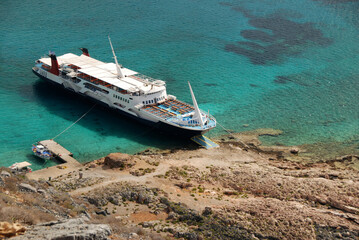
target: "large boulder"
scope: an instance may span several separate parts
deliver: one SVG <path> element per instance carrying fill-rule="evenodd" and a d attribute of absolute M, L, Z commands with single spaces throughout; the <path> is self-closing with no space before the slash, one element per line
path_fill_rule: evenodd
<path fill-rule="evenodd" d="M 131 167 L 136 164 L 135 163 L 134 157 L 130 155 L 122 153 L 111 153 L 105 157 L 104 164 L 109 167 L 112 168 L 118 168 L 123 169 L 129 167 Z"/>
<path fill-rule="evenodd" d="M 19 189 L 20 191 L 29 192 L 37 192 L 37 189 L 34 187 L 30 185 L 25 183 L 21 183 L 20 185 L 19 183 Z"/>
<path fill-rule="evenodd" d="M 71 219 L 63 220 L 41 224 L 33 226 L 29 228 L 25 235 L 16 237 L 11 239 L 18 240 L 37 239 L 60 240 L 69 240 L 73 239 L 90 240 L 109 240 L 108 236 L 112 234 L 111 228 L 105 224 L 90 224 L 86 223 L 84 219 L 80 218 L 78 219 Z"/>

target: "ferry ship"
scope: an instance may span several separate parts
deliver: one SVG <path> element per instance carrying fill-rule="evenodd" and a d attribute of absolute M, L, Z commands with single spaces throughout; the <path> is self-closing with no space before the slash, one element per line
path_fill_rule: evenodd
<path fill-rule="evenodd" d="M 188 137 L 200 135 L 216 127 L 216 121 L 214 117 L 207 113 L 199 109 L 196 99 L 189 82 L 188 83 L 190 92 L 192 97 L 193 105 L 184 102 L 179 100 L 173 95 L 166 94 L 166 82 L 149 77 L 132 70 L 125 68 L 118 63 L 110 38 L 109 39 L 115 63 L 106 63 L 90 57 L 88 50 L 85 48 L 80 48 L 82 52 L 81 56 L 69 53 L 57 57 L 53 52 L 49 53 L 48 57 L 44 57 L 37 60 L 32 70 L 40 78 L 59 85 L 64 88 L 92 99 L 118 111 L 127 116 L 149 125 L 173 134 Z"/>

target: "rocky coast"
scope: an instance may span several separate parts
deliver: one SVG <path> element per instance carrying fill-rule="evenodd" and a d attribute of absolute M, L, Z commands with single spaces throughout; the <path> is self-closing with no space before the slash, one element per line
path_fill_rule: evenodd
<path fill-rule="evenodd" d="M 6 168 L 1 168 L 0 187 L 0 238 L 25 239 L 277 239 L 359 239 L 359 170 L 357 166 L 359 157 L 355 155 L 345 155 L 331 159 L 317 158 L 304 146 L 289 147 L 279 146 L 261 146 L 259 135 L 278 135 L 281 131 L 270 129 L 260 129 L 255 131 L 222 136 L 216 139 L 221 148 L 206 150 L 191 145 L 186 149 L 162 150 L 149 149 L 136 155 L 115 153 L 72 169 L 59 169 L 56 177 L 45 179 L 35 173 L 30 176 L 13 174 Z"/>

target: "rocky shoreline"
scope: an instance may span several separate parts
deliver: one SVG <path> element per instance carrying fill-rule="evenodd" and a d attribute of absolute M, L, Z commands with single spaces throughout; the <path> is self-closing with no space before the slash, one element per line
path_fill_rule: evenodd
<path fill-rule="evenodd" d="M 359 239 L 359 172 L 353 163 L 359 160 L 358 156 L 351 155 L 324 161 L 311 160 L 303 147 L 262 146 L 257 137 L 264 134 L 277 135 L 280 131 L 269 129 L 261 129 L 254 132 L 250 132 L 223 136 L 217 139 L 221 148 L 208 150 L 194 148 L 173 150 L 148 150 L 135 155 L 114 153 L 51 179 L 32 180 L 23 175 L 15 175 L 5 168 L 0 169 L 0 239 L 12 236 L 16 239 L 266 239 Z"/>

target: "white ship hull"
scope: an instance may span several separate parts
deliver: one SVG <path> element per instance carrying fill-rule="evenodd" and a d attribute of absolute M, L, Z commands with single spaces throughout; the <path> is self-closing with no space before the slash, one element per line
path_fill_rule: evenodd
<path fill-rule="evenodd" d="M 71 54 L 67 54 L 58 58 L 62 66 L 58 67 L 57 58 L 52 56 L 51 70 L 48 58 L 39 59 L 33 70 L 36 75 L 52 83 L 58 84 L 64 88 L 80 95 L 85 96 L 136 120 L 159 129 L 170 133 L 187 137 L 198 135 L 206 132 L 215 127 L 216 123 L 214 118 L 203 113 L 199 113 L 202 119 L 198 121 L 194 118 L 196 107 L 191 106 L 175 99 L 175 97 L 168 95 L 163 81 L 157 80 L 149 82 L 148 77 L 144 78 L 134 71 L 127 69 L 123 69 L 124 73 L 129 73 L 120 79 L 114 78 L 110 78 L 105 74 L 112 74 L 114 73 L 107 69 L 113 66 L 88 57 L 78 56 Z M 96 79 L 96 75 L 106 77 Z M 204 120 L 205 124 L 200 125 Z"/>

